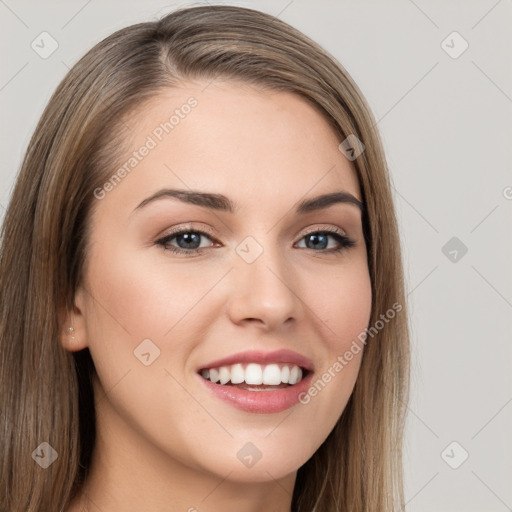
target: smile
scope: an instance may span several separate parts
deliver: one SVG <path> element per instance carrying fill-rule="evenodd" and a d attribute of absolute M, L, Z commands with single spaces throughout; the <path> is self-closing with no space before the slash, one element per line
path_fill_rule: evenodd
<path fill-rule="evenodd" d="M 282 411 L 296 405 L 299 401 L 298 396 L 308 389 L 313 375 L 313 365 L 309 359 L 297 353 L 287 350 L 281 350 L 267 353 L 255 351 L 242 353 L 209 363 L 198 370 L 198 377 L 206 388 L 217 397 L 235 408 L 252 413 L 273 413 Z"/>
<path fill-rule="evenodd" d="M 307 371 L 296 365 L 291 363 L 288 364 L 278 363 L 263 365 L 256 363 L 243 364 L 239 363 L 229 366 L 222 366 L 218 368 L 203 369 L 201 372 L 202 377 L 214 383 L 218 383 L 221 385 L 239 385 L 245 389 L 250 389 L 255 391 L 276 389 L 283 384 L 287 386 L 296 384 L 302 380 L 303 376 Z"/>

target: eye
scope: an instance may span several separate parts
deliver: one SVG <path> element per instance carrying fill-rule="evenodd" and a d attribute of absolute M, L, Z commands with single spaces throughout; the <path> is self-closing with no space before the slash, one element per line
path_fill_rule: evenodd
<path fill-rule="evenodd" d="M 311 249 L 317 252 L 339 252 L 354 246 L 355 242 L 342 232 L 337 230 L 315 230 L 317 231 L 312 231 L 306 234 L 301 240 L 306 240 L 306 248 Z M 334 239 L 335 241 L 334 247 L 329 246 L 329 238 Z"/>
<path fill-rule="evenodd" d="M 199 230 L 185 229 L 180 230 L 177 230 L 156 241 L 157 244 L 163 246 L 164 250 L 168 250 L 174 253 L 181 254 L 188 254 L 199 253 L 206 247 L 201 243 L 204 238 L 212 239 L 208 233 Z M 177 246 L 171 244 L 175 239 Z"/>

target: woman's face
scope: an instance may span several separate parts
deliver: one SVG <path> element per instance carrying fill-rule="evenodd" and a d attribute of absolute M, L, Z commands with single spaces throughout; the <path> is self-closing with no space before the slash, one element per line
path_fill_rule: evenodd
<path fill-rule="evenodd" d="M 75 335 L 83 348 L 88 345 L 100 379 L 95 384 L 99 433 L 111 441 L 110 449 L 139 455 L 142 464 L 176 465 L 238 481 L 263 481 L 290 475 L 309 459 L 333 429 L 347 403 L 357 377 L 363 352 L 352 350 L 352 359 L 343 357 L 370 321 L 371 291 L 360 207 L 342 197 L 362 198 L 352 163 L 337 148 L 342 141 L 318 112 L 302 98 L 285 92 L 260 92 L 247 85 L 215 81 L 183 86 L 162 93 L 127 121 L 131 133 L 130 148 L 95 193 L 89 249 L 83 284 L 76 294 Z M 311 202 L 312 198 L 337 193 L 340 200 Z"/>

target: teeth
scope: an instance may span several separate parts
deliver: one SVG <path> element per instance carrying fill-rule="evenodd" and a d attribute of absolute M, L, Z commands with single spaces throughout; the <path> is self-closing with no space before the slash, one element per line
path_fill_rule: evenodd
<path fill-rule="evenodd" d="M 264 384 L 269 385 L 277 385 L 281 384 L 281 370 L 277 364 L 272 364 L 266 366 L 263 371 L 263 375 L 262 380 Z"/>
<path fill-rule="evenodd" d="M 227 367 L 224 366 L 219 369 L 219 374 L 220 384 L 226 384 L 230 379 L 231 378 L 230 371 Z"/>
<path fill-rule="evenodd" d="M 209 372 L 209 380 L 214 383 L 218 382 L 219 380 L 219 371 L 216 369 L 210 369 Z"/>
<path fill-rule="evenodd" d="M 261 385 L 263 382 L 263 373 L 261 365 L 257 364 L 250 363 L 247 367 L 245 371 L 245 383 L 253 385 Z"/>
<path fill-rule="evenodd" d="M 200 374 L 206 379 L 214 383 L 220 383 L 222 386 L 228 383 L 237 384 L 245 383 L 251 385 L 271 385 L 276 386 L 282 383 L 287 383 L 291 385 L 297 384 L 302 378 L 303 374 L 302 369 L 294 364 L 282 365 L 276 364 L 262 365 L 254 363 L 246 364 L 245 370 L 243 365 L 238 363 L 230 366 L 223 366 L 219 368 L 203 369 Z"/>
<path fill-rule="evenodd" d="M 234 384 L 238 384 L 244 382 L 245 377 L 245 373 L 243 368 L 241 364 L 236 364 L 231 366 L 231 383 Z"/>
<path fill-rule="evenodd" d="M 294 384 L 300 381 L 302 377 L 302 373 L 300 368 L 296 366 L 293 366 L 290 371 L 289 382 L 290 384 Z"/>
<path fill-rule="evenodd" d="M 281 370 L 281 381 L 284 383 L 289 383 L 290 370 L 288 366 L 284 366 Z"/>

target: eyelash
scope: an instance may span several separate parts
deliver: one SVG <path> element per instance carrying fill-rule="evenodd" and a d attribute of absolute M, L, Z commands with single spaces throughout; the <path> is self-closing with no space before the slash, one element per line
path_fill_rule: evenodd
<path fill-rule="evenodd" d="M 208 248 L 185 249 L 169 245 L 169 242 L 181 234 L 188 234 L 193 233 L 205 236 L 211 239 L 214 238 L 208 233 L 198 229 L 185 228 L 177 230 L 156 241 L 156 244 L 160 245 L 165 251 L 169 251 L 176 254 L 198 254 Z M 354 246 L 355 242 L 346 235 L 337 230 L 322 229 L 306 232 L 300 240 L 311 235 L 325 235 L 333 237 L 337 241 L 340 246 L 334 249 L 325 249 L 317 251 L 314 249 L 305 248 L 315 252 L 326 253 L 339 253 Z"/>

